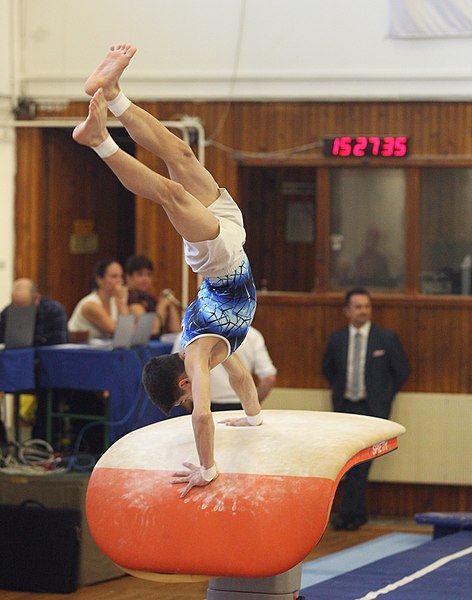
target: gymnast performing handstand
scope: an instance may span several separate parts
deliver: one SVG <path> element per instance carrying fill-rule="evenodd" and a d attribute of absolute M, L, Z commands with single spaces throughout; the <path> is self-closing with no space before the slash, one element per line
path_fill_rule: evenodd
<path fill-rule="evenodd" d="M 243 249 L 246 236 L 241 211 L 227 191 L 219 187 L 211 175 L 197 159 L 188 145 L 172 133 L 153 116 L 131 102 L 120 90 L 119 79 L 137 50 L 129 44 L 120 44 L 112 47 L 85 84 L 85 92 L 91 96 L 88 118 L 74 129 L 73 139 L 78 143 L 92 148 L 114 173 L 125 187 L 134 194 L 154 201 L 163 208 L 175 229 L 183 238 L 186 261 L 193 271 L 202 275 L 204 279 L 196 299 L 186 310 L 182 324 L 182 354 L 173 354 L 154 358 L 144 366 L 143 383 L 152 401 L 168 415 L 173 407 L 191 399 L 193 403 L 192 424 L 200 465 L 183 463 L 187 470 L 175 472 L 173 483 L 185 483 L 181 498 L 195 486 L 205 486 L 218 476 L 214 455 L 214 424 L 210 408 L 210 370 L 222 362 L 245 411 L 246 417 L 222 421 L 229 426 L 256 426 L 262 424 L 262 416 L 256 388 L 251 375 L 234 352 L 242 342 L 252 321 L 256 307 L 256 291 L 249 263 Z M 106 129 L 107 108 L 118 118 L 135 142 L 162 159 L 167 167 L 170 179 L 159 175 L 119 148 Z"/>

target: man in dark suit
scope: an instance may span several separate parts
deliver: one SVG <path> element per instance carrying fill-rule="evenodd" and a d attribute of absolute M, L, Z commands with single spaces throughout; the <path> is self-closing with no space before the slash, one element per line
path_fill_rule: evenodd
<path fill-rule="evenodd" d="M 348 326 L 331 333 L 323 359 L 323 373 L 329 382 L 332 389 L 332 403 L 335 411 L 384 418 L 388 418 L 395 395 L 407 379 L 410 372 L 409 363 L 401 344 L 395 332 L 384 329 L 371 322 L 372 310 L 371 300 L 369 292 L 362 288 L 354 288 L 347 293 L 344 300 L 344 312 L 349 322 Z M 336 529 L 355 530 L 367 522 L 367 516 L 365 496 L 367 479 L 371 461 L 354 466 L 346 475 L 343 500 L 340 514 L 332 522 Z"/>

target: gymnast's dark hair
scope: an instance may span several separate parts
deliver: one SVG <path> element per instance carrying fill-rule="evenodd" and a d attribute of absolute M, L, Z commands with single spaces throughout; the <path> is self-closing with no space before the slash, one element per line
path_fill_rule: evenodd
<path fill-rule="evenodd" d="M 173 353 L 173 354 L 154 357 L 144 366 L 142 378 L 144 387 L 150 399 L 165 415 L 169 416 L 172 408 L 181 396 L 182 392 L 177 383 L 179 378 L 184 372 L 184 362 L 179 353 Z"/>

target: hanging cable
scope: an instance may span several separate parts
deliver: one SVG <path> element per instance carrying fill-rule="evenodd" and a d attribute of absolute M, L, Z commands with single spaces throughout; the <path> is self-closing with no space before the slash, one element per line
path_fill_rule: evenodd
<path fill-rule="evenodd" d="M 240 150 L 232 148 L 216 141 L 210 140 L 208 144 L 229 154 L 236 160 L 242 160 L 248 158 L 276 159 L 287 158 L 293 155 L 302 153 L 322 147 L 322 141 L 317 141 L 290 148 L 282 149 L 278 150 L 261 152 Z"/>
<path fill-rule="evenodd" d="M 233 101 L 234 91 L 239 70 L 242 45 L 246 16 L 246 0 L 240 0 L 240 9 L 235 51 L 234 60 L 229 85 L 228 99 L 224 108 L 223 113 L 218 122 L 208 141 L 212 142 L 214 138 L 218 137 L 226 121 Z"/>

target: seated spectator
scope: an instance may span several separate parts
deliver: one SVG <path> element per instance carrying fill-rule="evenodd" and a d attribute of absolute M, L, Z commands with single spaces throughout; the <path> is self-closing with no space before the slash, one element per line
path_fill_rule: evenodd
<path fill-rule="evenodd" d="M 128 306 L 128 291 L 123 282 L 123 269 L 119 262 L 113 259 L 106 259 L 97 263 L 94 268 L 92 280 L 92 291 L 78 302 L 68 322 L 69 333 L 88 331 L 89 338 L 107 339 L 113 336 L 119 315 L 131 313 Z"/>
<path fill-rule="evenodd" d="M 24 306 L 34 304 L 37 306 L 34 336 L 34 346 L 60 344 L 67 342 L 67 316 L 64 306 L 58 302 L 40 294 L 37 290 L 35 283 L 31 279 L 25 278 L 20 278 L 14 281 L 12 290 L 11 303 L 3 309 L 0 315 L 0 342 L 4 342 L 7 317 L 11 306 L 16 305 Z"/>
<path fill-rule="evenodd" d="M 274 365 L 267 349 L 263 335 L 258 330 L 251 326 L 246 337 L 236 352 L 243 363 L 255 378 L 259 402 L 262 403 L 266 399 L 276 382 L 277 369 Z M 228 374 L 221 363 L 210 371 L 210 394 L 212 411 L 241 410 L 242 406 L 229 382 Z M 172 352 L 181 352 L 180 336 L 175 340 Z M 185 404 L 185 409 L 189 412 L 193 411 L 191 405 Z"/>
<path fill-rule="evenodd" d="M 11 299 L 11 303 L 3 309 L 0 315 L 0 342 L 4 342 L 6 326 L 9 311 L 12 305 L 17 305 L 24 306 L 33 304 L 37 307 L 33 342 L 34 346 L 61 344 L 66 343 L 68 338 L 67 327 L 67 317 L 65 308 L 62 304 L 39 293 L 34 282 L 28 278 L 19 278 L 13 282 Z M 3 423 L 0 419 L 0 442 L 6 442 L 6 431 Z M 36 419 L 44 422 L 44 415 L 37 415 Z M 45 401 L 39 404 L 45 406 Z"/>
<path fill-rule="evenodd" d="M 150 293 L 152 286 L 153 264 L 151 260 L 145 256 L 139 255 L 129 257 L 125 264 L 125 271 L 126 283 L 128 287 L 128 303 L 131 313 L 139 315 L 145 312 L 156 312 L 156 319 L 152 331 L 152 337 L 157 338 L 166 333 L 177 333 L 181 331 L 181 315 L 176 303 L 172 301 L 173 295 L 167 290 L 163 292 L 157 297 Z"/>

